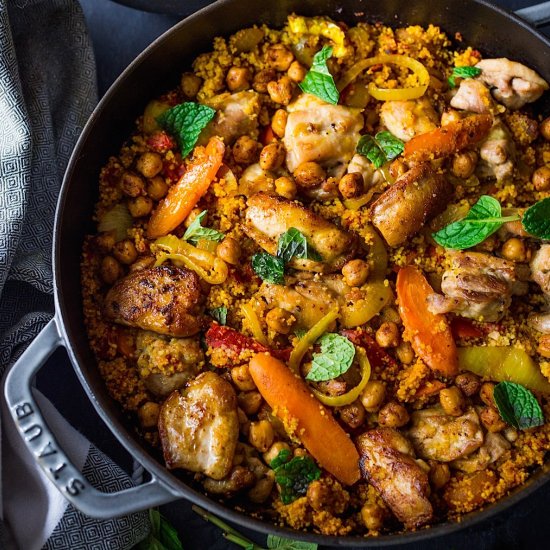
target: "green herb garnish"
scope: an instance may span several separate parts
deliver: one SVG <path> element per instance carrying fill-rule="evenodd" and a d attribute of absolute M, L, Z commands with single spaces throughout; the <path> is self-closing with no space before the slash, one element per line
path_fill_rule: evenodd
<path fill-rule="evenodd" d="M 275 479 L 280 489 L 281 499 L 284 504 L 289 504 L 301 496 L 305 495 L 309 484 L 313 481 L 319 479 L 321 472 L 315 463 L 309 456 L 295 457 L 288 461 L 290 454 L 289 450 L 284 449 L 279 454 L 270 464 L 275 473 Z"/>
<path fill-rule="evenodd" d="M 149 517 L 151 524 L 151 530 L 148 537 L 135 546 L 136 550 L 184 550 L 176 530 L 158 510 L 154 509 L 149 509 Z"/>
<path fill-rule="evenodd" d="M 545 198 L 528 208 L 523 215 L 522 224 L 525 230 L 532 235 L 542 239 L 550 239 L 550 198 Z"/>
<path fill-rule="evenodd" d="M 503 223 L 510 221 L 515 221 L 521 218 L 517 215 L 501 217 L 501 204 L 495 199 L 487 195 L 482 195 L 479 199 L 472 207 L 466 216 L 462 219 L 452 223 L 432 235 L 435 241 L 442 246 L 453 249 L 462 250 L 472 247 L 482 242 L 493 233 L 497 231 Z"/>
<path fill-rule="evenodd" d="M 321 347 L 321 351 L 313 355 L 311 368 L 306 377 L 307 380 L 316 381 L 324 381 L 334 379 L 347 371 L 350 367 L 353 361 L 355 354 L 355 347 L 348 339 L 338 334 L 333 333 L 329 333 L 323 335 L 318 341 Z"/>
<path fill-rule="evenodd" d="M 284 284 L 284 263 L 283 259 L 265 252 L 260 252 L 252 256 L 252 266 L 255 272 L 261 279 L 270 283 L 279 284 Z"/>
<path fill-rule="evenodd" d="M 267 538 L 267 545 L 268 549 L 289 550 L 317 550 L 318 546 L 316 543 L 313 543 L 298 541 L 270 534 Z"/>
<path fill-rule="evenodd" d="M 278 243 L 277 256 L 283 259 L 285 263 L 289 263 L 292 259 L 294 257 L 301 259 L 309 259 L 317 261 L 321 261 L 322 259 L 318 253 L 312 248 L 308 246 L 307 239 L 300 231 L 295 228 L 290 228 L 279 237 Z"/>
<path fill-rule="evenodd" d="M 504 421 L 518 429 L 526 429 L 542 425 L 544 424 L 544 417 L 540 405 L 534 396 L 531 391 L 519 384 L 505 381 L 498 384 L 494 390 L 494 399 L 496 403 L 500 414 Z"/>
<path fill-rule="evenodd" d="M 380 168 L 384 164 L 400 155 L 404 149 L 404 143 L 388 131 L 382 131 L 377 133 L 374 137 L 369 135 L 362 135 L 356 147 L 356 152 L 365 157 L 373 163 L 376 168 Z"/>
<path fill-rule="evenodd" d="M 329 71 L 326 63 L 332 54 L 333 48 L 329 46 L 324 46 L 321 50 L 314 55 L 312 65 L 304 79 L 299 85 L 303 92 L 314 95 L 323 100 L 334 105 L 338 103 L 339 97 L 339 93 L 333 78 Z"/>
<path fill-rule="evenodd" d="M 202 239 L 219 242 L 226 236 L 224 234 L 214 229 L 204 227 L 201 225 L 202 221 L 207 214 L 207 210 L 204 210 L 196 216 L 183 235 L 183 240 L 189 241 L 192 244 L 196 245 L 198 241 Z"/>
<path fill-rule="evenodd" d="M 214 116 L 216 112 L 214 108 L 194 102 L 185 102 L 169 109 L 157 118 L 157 122 L 168 132 L 177 138 L 181 151 L 182 157 L 186 157 L 193 149 L 198 139 L 201 132 Z"/>
<path fill-rule="evenodd" d="M 209 311 L 209 315 L 221 325 L 226 325 L 227 321 L 228 308 L 225 306 L 220 306 Z"/>
<path fill-rule="evenodd" d="M 455 78 L 459 77 L 460 78 L 472 78 L 477 76 L 481 73 L 481 69 L 473 66 L 464 66 L 460 67 L 454 67 L 451 75 L 449 76 L 448 81 L 449 86 L 452 88 L 456 87 Z"/>

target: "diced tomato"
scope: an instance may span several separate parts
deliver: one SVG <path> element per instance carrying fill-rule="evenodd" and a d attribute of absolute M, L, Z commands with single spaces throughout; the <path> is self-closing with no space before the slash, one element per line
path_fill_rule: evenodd
<path fill-rule="evenodd" d="M 260 132 L 260 141 L 264 146 L 276 140 L 277 138 L 270 124 L 267 126 L 262 128 Z"/>
<path fill-rule="evenodd" d="M 463 338 L 479 338 L 484 336 L 485 332 L 478 326 L 472 320 L 461 317 L 454 317 L 451 322 L 451 327 L 452 333 L 454 338 L 458 339 Z"/>
<path fill-rule="evenodd" d="M 370 363 L 374 367 L 388 366 L 389 367 L 397 367 L 397 363 L 394 358 L 390 356 L 386 351 L 377 344 L 374 338 L 364 329 L 346 329 L 340 332 L 341 334 L 350 340 L 353 344 L 364 348 Z"/>
<path fill-rule="evenodd" d="M 177 144 L 173 138 L 163 131 L 159 131 L 154 133 L 148 138 L 146 142 L 149 148 L 156 152 L 163 154 L 169 150 L 175 148 Z"/>

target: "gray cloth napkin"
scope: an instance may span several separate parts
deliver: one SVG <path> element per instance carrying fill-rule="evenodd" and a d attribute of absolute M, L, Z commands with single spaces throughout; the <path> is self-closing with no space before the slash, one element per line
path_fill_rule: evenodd
<path fill-rule="evenodd" d="M 92 47 L 80 6 L 76 0 L 0 0 L 0 378 L 53 315 L 51 252 L 55 206 L 64 170 L 79 133 L 97 101 L 96 76 Z M 1 416 L 0 501 L 0 547 L 16 546 L 24 550 L 43 547 L 73 550 L 79 548 L 114 549 L 130 548 L 146 536 L 150 528 L 145 512 L 107 521 L 90 520 L 67 503 L 19 445 L 11 421 L 4 412 Z M 79 463 L 90 482 L 100 490 L 111 492 L 133 485 L 131 478 L 66 423 L 46 400 L 38 395 L 45 416 L 59 440 L 65 443 L 67 453 Z"/>

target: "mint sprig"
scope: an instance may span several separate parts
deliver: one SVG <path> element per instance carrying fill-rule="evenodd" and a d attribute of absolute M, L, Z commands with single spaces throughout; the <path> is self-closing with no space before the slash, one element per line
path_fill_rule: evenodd
<path fill-rule="evenodd" d="M 316 353 L 313 355 L 311 368 L 306 377 L 307 380 L 316 381 L 325 381 L 333 379 L 345 373 L 351 367 L 355 354 L 355 347 L 347 338 L 335 333 L 329 333 L 322 336 L 318 341 L 321 347 L 320 353 Z"/>
<path fill-rule="evenodd" d="M 284 448 L 279 454 L 270 464 L 274 470 L 276 483 L 279 485 L 281 500 L 284 504 L 289 504 L 301 496 L 305 495 L 308 487 L 311 482 L 320 478 L 321 471 L 312 459 L 308 456 L 301 456 L 290 459 L 290 452 Z"/>
<path fill-rule="evenodd" d="M 498 384 L 494 390 L 494 399 L 496 403 L 500 414 L 504 421 L 518 429 L 526 429 L 543 425 L 544 423 L 544 418 L 542 410 L 538 402 L 531 391 L 519 384 L 505 381 Z"/>
<path fill-rule="evenodd" d="M 225 306 L 220 306 L 209 311 L 209 315 L 221 325 L 225 325 L 227 324 L 227 320 L 228 308 Z"/>
<path fill-rule="evenodd" d="M 523 227 L 529 234 L 542 239 L 550 239 L 550 198 L 545 198 L 528 208 L 523 215 L 522 222 Z"/>
<path fill-rule="evenodd" d="M 207 214 L 207 210 L 204 210 L 196 216 L 183 235 L 183 239 L 190 242 L 192 244 L 196 244 L 201 239 L 219 242 L 226 236 L 224 234 L 214 229 L 208 228 L 202 226 L 202 221 Z"/>
<path fill-rule="evenodd" d="M 214 116 L 216 112 L 214 108 L 194 102 L 186 102 L 175 106 L 166 111 L 157 118 L 157 122 L 168 132 L 176 137 L 181 150 L 182 157 L 185 158 L 193 149 L 198 139 L 201 132 Z"/>
<path fill-rule="evenodd" d="M 473 78 L 477 76 L 481 73 L 481 69 L 474 66 L 464 66 L 460 67 L 454 67 L 452 72 L 448 79 L 448 83 L 451 88 L 455 88 L 456 86 L 455 78 Z"/>
<path fill-rule="evenodd" d="M 339 99 L 339 93 L 333 78 L 326 64 L 327 60 L 332 56 L 333 48 L 329 46 L 324 46 L 321 50 L 314 55 L 312 65 L 310 69 L 303 80 L 299 85 L 303 92 L 311 94 L 331 104 L 336 105 Z"/>
<path fill-rule="evenodd" d="M 135 550 L 184 550 L 179 537 L 177 531 L 159 511 L 155 509 L 149 509 L 149 517 L 151 524 L 151 530 L 147 538 L 136 545 Z"/>
<path fill-rule="evenodd" d="M 377 133 L 374 137 L 370 135 L 362 135 L 356 147 L 356 152 L 370 160 L 376 168 L 380 168 L 384 164 L 400 155 L 404 149 L 404 142 L 392 134 L 388 131 L 382 131 Z"/>
<path fill-rule="evenodd" d="M 275 284 L 284 284 L 284 262 L 282 258 L 270 254 L 266 252 L 261 252 L 253 255 L 251 260 L 252 266 L 256 274 L 264 281 Z"/>

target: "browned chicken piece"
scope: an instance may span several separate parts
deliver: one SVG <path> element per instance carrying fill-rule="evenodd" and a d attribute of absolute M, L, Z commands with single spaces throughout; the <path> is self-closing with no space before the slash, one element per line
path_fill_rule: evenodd
<path fill-rule="evenodd" d="M 355 148 L 360 137 L 360 131 L 363 126 L 363 117 L 360 110 L 339 105 L 331 105 L 310 94 L 301 94 L 298 99 L 288 106 L 288 117 L 283 140 L 287 151 L 286 162 L 289 171 L 293 173 L 300 164 L 311 161 L 321 164 L 331 176 L 341 177 L 355 152 Z"/>
<path fill-rule="evenodd" d="M 251 487 L 256 480 L 255 475 L 248 468 L 238 465 L 233 467 L 228 475 L 222 479 L 218 479 L 206 478 L 203 482 L 204 489 L 212 494 L 231 496 L 244 489 Z"/>
<path fill-rule="evenodd" d="M 360 173 L 363 177 L 364 185 L 366 189 L 383 181 L 383 177 L 380 171 L 374 169 L 373 164 L 365 157 L 359 154 L 355 154 L 348 165 L 347 169 L 347 173 Z"/>
<path fill-rule="evenodd" d="M 259 96 L 255 91 L 243 91 L 232 94 L 226 93 L 215 96 L 204 103 L 213 108 L 217 111 L 215 116 L 201 132 L 198 142 L 199 145 L 205 145 L 213 135 L 223 138 L 225 145 L 232 145 L 237 138 L 244 135 L 248 135 L 252 137 L 257 137 L 258 133 L 258 117 L 261 106 Z"/>
<path fill-rule="evenodd" d="M 371 206 L 370 213 L 373 225 L 377 228 L 390 246 L 394 247 L 403 243 L 418 232 L 427 221 L 444 210 L 452 193 L 452 186 L 443 175 L 436 173 L 429 163 L 421 163 L 412 168 L 396 180 Z"/>
<path fill-rule="evenodd" d="M 239 429 L 236 394 L 231 384 L 213 372 L 204 372 L 192 381 L 185 390 L 173 392 L 161 407 L 158 428 L 164 456 L 168 469 L 181 468 L 194 472 L 202 473 L 216 480 L 224 479 L 230 472 L 238 438 Z"/>
<path fill-rule="evenodd" d="M 449 416 L 439 407 L 416 411 L 411 414 L 411 427 L 408 431 L 408 435 L 412 442 L 416 453 L 422 458 L 436 460 L 442 462 L 449 462 L 468 455 L 482 446 L 484 438 L 478 415 L 473 407 L 468 408 L 465 414 L 458 417 Z"/>
<path fill-rule="evenodd" d="M 196 334 L 201 329 L 202 299 L 199 277 L 193 271 L 173 266 L 160 266 L 133 272 L 116 282 L 106 295 L 104 309 L 106 316 L 118 323 L 176 337 L 184 337 Z"/>
<path fill-rule="evenodd" d="M 482 114 L 494 113 L 496 110 L 496 105 L 488 87 L 477 79 L 468 78 L 461 81 L 457 92 L 450 101 L 450 105 L 454 108 Z"/>
<path fill-rule="evenodd" d="M 452 312 L 464 317 L 490 322 L 495 322 L 501 319 L 511 302 L 511 295 L 523 295 L 528 291 L 527 283 L 520 279 L 515 263 L 483 253 L 450 251 L 451 268 L 444 272 L 441 285 L 441 289 L 444 295 L 433 294 L 428 297 L 428 308 L 433 313 L 445 313 Z"/>
<path fill-rule="evenodd" d="M 357 445 L 360 455 L 360 468 L 363 476 L 380 494 L 385 502 L 399 520 L 404 523 L 407 528 L 419 527 L 429 522 L 433 516 L 433 509 L 429 499 L 430 487 L 427 474 L 415 461 L 412 447 L 405 437 L 396 430 L 389 428 L 377 428 L 368 431 L 357 438 Z"/>
<path fill-rule="evenodd" d="M 540 286 L 547 298 L 550 298 L 550 244 L 543 244 L 534 254 L 530 262 L 531 274 L 532 280 Z"/>
<path fill-rule="evenodd" d="M 497 461 L 505 452 L 511 448 L 511 444 L 501 435 L 498 433 L 487 432 L 482 446 L 474 452 L 465 457 L 457 459 L 451 462 L 449 466 L 467 473 L 472 473 L 483 470 L 491 464 Z"/>
<path fill-rule="evenodd" d="M 512 61 L 506 58 L 499 58 L 495 59 L 485 59 L 477 63 L 476 67 L 482 70 L 478 78 L 490 87 L 495 98 L 510 109 L 519 109 L 527 103 L 536 101 L 548 87 L 548 83 L 533 70 L 520 63 Z"/>
<path fill-rule="evenodd" d="M 424 97 L 416 100 L 398 101 L 387 101 L 382 104 L 380 111 L 380 119 L 382 124 L 395 136 L 404 141 L 408 141 L 416 135 L 425 133 L 436 128 L 439 122 L 439 118 L 429 99 Z"/>
<path fill-rule="evenodd" d="M 476 170 L 477 175 L 481 177 L 494 177 L 499 181 L 512 177 L 514 173 L 516 154 L 513 138 L 502 122 L 497 120 L 493 125 L 486 139 L 481 143 L 479 152 L 480 158 Z"/>
<path fill-rule="evenodd" d="M 259 192 L 275 192 L 275 185 L 274 183 L 277 176 L 272 172 L 262 169 L 259 163 L 255 163 L 246 168 L 239 179 L 238 186 L 239 193 L 248 197 L 249 197 Z"/>
<path fill-rule="evenodd" d="M 322 262 L 305 259 L 294 258 L 290 264 L 293 268 L 322 272 L 330 272 L 339 270 L 355 253 L 358 245 L 356 237 L 340 228 L 297 202 L 289 200 L 279 196 L 258 193 L 248 199 L 245 217 L 244 230 L 249 237 L 270 254 L 276 254 L 279 236 L 291 228 L 296 228 L 305 236 L 308 242 L 321 256 Z"/>

